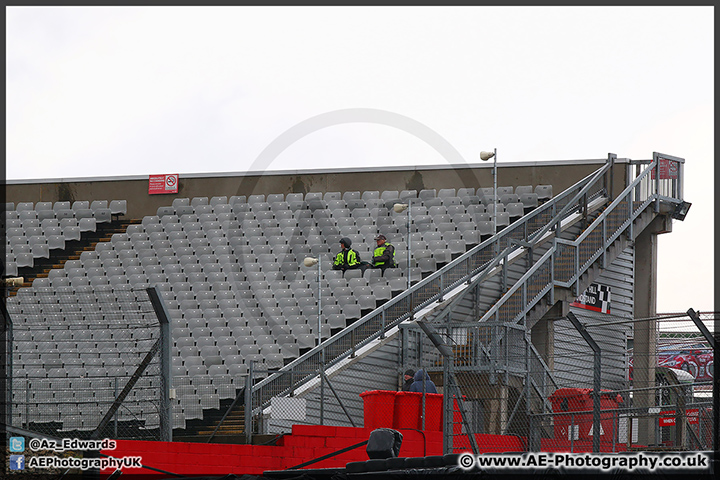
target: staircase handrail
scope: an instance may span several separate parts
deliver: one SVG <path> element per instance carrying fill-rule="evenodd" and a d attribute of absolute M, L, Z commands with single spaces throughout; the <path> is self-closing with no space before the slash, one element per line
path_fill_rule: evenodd
<path fill-rule="evenodd" d="M 650 177 L 653 170 L 657 171 L 658 162 L 656 158 L 633 182 L 629 184 L 617 198 L 574 240 L 555 238 L 552 248 L 547 251 L 539 261 L 535 264 L 506 292 L 497 301 L 481 318 L 480 322 L 486 321 L 494 316 L 499 316 L 499 310 L 519 289 L 523 287 L 542 266 L 549 262 L 550 268 L 549 276 L 550 281 L 535 290 L 539 292 L 552 292 L 552 287 L 557 286 L 567 287 L 576 282 L 589 267 L 617 237 L 626 231 L 645 208 L 658 198 L 658 175 L 649 183 Z M 555 263 L 561 248 L 557 245 L 564 245 L 578 249 L 599 229 L 603 235 L 601 247 L 591 254 L 588 259 L 581 264 L 578 255 L 573 256 L 575 261 L 569 270 L 576 272 L 566 281 L 557 280 Z M 516 313 L 510 317 L 513 323 L 519 322 L 523 317 L 543 296 L 539 293 L 530 298 L 526 298 Z M 628 216 L 621 218 L 613 232 L 607 232 L 606 222 L 612 213 L 617 213 Z M 625 203 L 629 204 L 627 209 L 624 213 L 620 206 Z M 682 163 L 678 168 L 682 171 Z M 641 188 L 645 183 L 647 188 Z M 678 201 L 682 199 L 672 199 Z"/>
<path fill-rule="evenodd" d="M 584 195 L 587 195 L 596 182 L 610 170 L 614 164 L 614 157 L 611 156 L 608 162 L 602 167 L 595 172 L 585 186 L 580 189 L 567 203 L 545 226 L 535 233 L 528 236 L 531 241 L 529 242 L 531 247 L 535 246 L 549 230 L 554 228 L 566 217 L 568 213 Z M 592 195 L 586 200 L 590 201 L 595 196 L 602 194 L 602 192 L 598 192 L 594 195 Z M 605 192 L 608 197 L 612 196 L 612 192 Z"/>
<path fill-rule="evenodd" d="M 500 318 L 500 309 L 506 303 L 522 288 L 527 286 L 528 280 L 532 278 L 538 272 L 552 262 L 556 247 L 554 243 L 550 248 L 518 279 L 478 321 L 480 323 L 488 321 L 493 317 L 496 322 L 517 323 L 517 315 L 513 315 L 511 318 L 507 319 Z M 534 301 L 549 291 L 552 286 L 552 280 L 530 299 L 526 299 L 523 304 L 530 303 L 537 303 L 532 301 Z M 521 292 L 525 298 L 528 292 L 524 290 Z M 552 268 L 551 267 L 549 275 L 551 275 Z"/>
<path fill-rule="evenodd" d="M 554 302 L 554 286 L 568 287 L 574 285 L 577 291 L 577 282 L 582 274 L 586 272 L 590 265 L 623 233 L 628 229 L 632 229 L 633 222 L 650 204 L 658 199 L 661 191 L 682 192 L 682 188 L 661 188 L 659 181 L 658 157 L 626 187 L 623 191 L 585 230 L 576 240 L 569 240 L 555 238 L 552 247 L 511 287 L 497 301 L 481 318 L 478 322 L 485 322 L 494 317 L 496 322 L 519 323 L 526 315 L 548 292 L 551 296 L 551 303 Z M 575 273 L 566 281 L 559 281 L 556 275 L 556 260 L 561 249 L 575 247 L 574 263 L 567 270 Z M 591 234 L 599 231 L 602 235 L 601 246 L 584 261 L 580 262 L 579 249 L 589 239 Z M 608 232 L 606 227 L 607 219 L 618 211 L 622 217 L 614 220 L 617 225 L 613 231 Z M 509 301 L 519 292 L 523 295 L 521 301 L 516 303 Z M 682 179 L 682 163 L 678 162 L 678 178 Z M 501 309 L 506 304 L 515 309 L 505 313 Z M 497 345 L 501 340 L 503 335 L 499 335 L 492 343 Z M 549 270 L 540 276 L 540 268 L 546 268 Z M 531 282 L 536 276 L 545 281 Z M 544 366 L 547 373 L 553 381 L 551 372 Z M 491 353 L 497 349 L 496 345 L 491 345 Z M 627 209 L 620 208 L 627 202 Z M 650 178 L 654 170 L 656 178 Z M 674 201 L 682 201 L 678 198 L 670 198 Z M 534 294 L 528 295 L 530 288 Z"/>
<path fill-rule="evenodd" d="M 601 171 L 606 172 L 609 164 L 604 165 L 555 197 L 549 200 L 501 231 L 492 236 L 399 295 L 393 298 L 325 341 L 254 385 L 251 390 L 253 408 L 246 418 L 250 417 L 259 409 L 268 405 L 272 396 L 287 395 L 316 375 L 307 372 L 314 369 L 319 372 L 321 364 L 326 368 L 352 355 L 355 351 L 382 336 L 387 330 L 412 317 L 416 312 L 439 299 L 445 294 L 487 268 L 501 249 L 502 242 L 511 238 L 526 240 L 541 229 L 549 219 L 557 219 L 557 209 L 568 211 L 568 206 L 580 190 L 588 191 L 585 187 L 595 185 Z M 598 188 L 594 195 L 600 194 L 603 189 Z M 292 374 L 302 367 L 302 373 Z M 260 393 L 267 389 L 267 394 Z"/>
<path fill-rule="evenodd" d="M 623 191 L 575 240 L 558 239 L 558 257 L 567 250 L 574 249 L 572 272 L 564 280 L 554 275 L 555 286 L 573 287 L 577 290 L 577 281 L 599 257 L 603 256 L 603 266 L 605 266 L 605 251 L 619 236 L 625 233 L 633 234 L 633 223 L 642 212 L 651 204 L 655 203 L 655 212 L 659 211 L 659 201 L 682 202 L 682 188 L 676 188 L 683 178 L 683 161 L 678 161 L 678 178 L 660 180 L 659 155 L 655 153 L 655 159 Z M 585 245 L 584 258 L 580 257 L 581 250 Z M 669 191 L 672 195 L 665 195 Z"/>

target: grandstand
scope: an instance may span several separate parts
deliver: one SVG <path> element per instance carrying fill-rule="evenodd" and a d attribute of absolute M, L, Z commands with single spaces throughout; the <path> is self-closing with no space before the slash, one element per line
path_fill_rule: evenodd
<path fill-rule="evenodd" d="M 401 329 L 419 316 L 441 325 L 445 314 L 462 324 L 474 310 L 474 321 L 522 320 L 533 340 L 532 361 L 545 365 L 539 375 L 569 382 L 592 382 L 592 374 L 555 372 L 541 360 L 549 357 L 548 313 L 564 315 L 570 302 L 598 277 L 616 286 L 617 309 L 633 316 L 633 293 L 623 298 L 622 289 L 634 290 L 635 240 L 656 217 L 667 218 L 681 199 L 677 179 L 660 191 L 648 174 L 659 162 L 620 160 L 611 155 L 607 161 L 548 164 L 545 174 L 535 165 L 529 178 L 512 172 L 495 190 L 477 178 L 488 178 L 485 166 L 453 187 L 438 174 L 438 184 L 413 188 L 399 175 L 395 188 L 292 191 L 276 182 L 241 193 L 218 190 L 208 195 L 162 197 L 134 203 L 131 196 L 121 200 L 27 201 L 6 204 L 5 223 L 7 233 L 5 277 L 23 276 L 27 283 L 9 291 L 6 303 L 13 325 L 12 425 L 33 431 L 82 437 L 92 435 L 121 391 L 129 384 L 113 424 L 105 421 L 103 434 L 123 438 L 161 438 L 161 390 L 172 387 L 171 424 L 175 438 L 204 440 L 228 416 L 219 438 L 236 440 L 249 432 L 242 411 L 249 397 L 253 416 L 270 416 L 270 397 L 289 396 L 307 399 L 305 423 L 324 423 L 315 359 L 322 350 L 324 367 L 345 365 L 330 375 L 340 388 L 341 407 L 333 421 L 344 426 L 363 420 L 360 392 L 381 388 L 396 390 L 398 373 L 408 364 L 425 365 L 438 354 L 408 354 L 406 342 L 424 343 Z M 338 272 L 330 268 L 340 237 L 349 237 L 363 260 L 370 260 L 376 234 L 383 233 L 396 248 L 396 269 Z M 157 317 L 167 313 L 170 323 L 170 379 L 163 378 L 161 359 L 145 360 L 162 334 Z M 529 374 L 523 365 L 511 365 L 508 359 L 478 368 L 519 372 L 507 384 L 512 387 Z M 615 387 L 625 382 L 625 363 L 603 370 L 605 384 Z M 254 433 L 282 433 L 293 423 L 272 417 Z M 307 172 L 300 184 L 318 185 L 328 172 Z M 503 348 L 519 348 L 525 340 L 504 332 Z M 160 314 L 146 292 L 152 286 L 162 298 Z M 188 178 L 185 191 L 202 191 L 199 178 Z M 573 245 L 587 237 L 595 243 L 592 252 Z M 557 330 L 554 347 L 561 349 L 569 337 Z M 556 259 L 554 279 L 543 266 L 550 257 Z M 295 380 L 276 386 L 284 372 L 296 372 Z M 600 221 L 605 232 L 599 240 L 589 232 Z M 609 337 L 608 343 L 625 342 L 626 330 Z M 305 257 L 319 258 L 320 268 L 303 266 Z M 410 204 L 410 212 L 395 212 L 394 204 Z M 233 426 L 231 407 L 242 412 Z M 590 263 L 577 263 L 578 250 Z M 508 430 L 486 425 L 487 432 Z M 653 207 L 662 194 L 663 209 Z M 542 287 L 529 284 L 542 276 Z M 377 339 L 375 349 L 362 349 Z"/>

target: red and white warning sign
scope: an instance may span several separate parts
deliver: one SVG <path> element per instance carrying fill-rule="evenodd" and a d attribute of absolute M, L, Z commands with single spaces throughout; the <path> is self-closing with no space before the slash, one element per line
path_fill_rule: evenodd
<path fill-rule="evenodd" d="M 179 175 L 177 174 L 166 174 L 162 175 L 150 175 L 149 180 L 149 187 L 148 194 L 163 194 L 178 193 Z"/>
<path fill-rule="evenodd" d="M 676 411 L 672 410 L 662 411 L 660 415 L 674 415 L 672 416 L 663 416 L 659 418 L 659 427 L 674 426 L 676 423 L 676 416 L 675 418 Z M 699 410 L 697 409 L 686 409 L 686 415 L 688 423 L 692 425 L 697 425 L 699 422 L 699 416 L 698 418 Z"/>
<path fill-rule="evenodd" d="M 663 158 L 658 158 L 658 163 L 659 179 L 678 179 L 679 162 Z M 655 169 L 651 169 L 651 178 L 655 180 Z"/>

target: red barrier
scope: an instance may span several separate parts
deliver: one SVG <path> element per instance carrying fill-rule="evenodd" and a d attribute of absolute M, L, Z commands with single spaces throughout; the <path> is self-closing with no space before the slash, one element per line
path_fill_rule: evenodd
<path fill-rule="evenodd" d="M 376 390 L 359 393 L 363 400 L 364 422 L 365 428 L 393 428 L 394 413 L 396 401 L 395 396 L 397 392 L 393 391 Z"/>
<path fill-rule="evenodd" d="M 560 415 L 555 415 L 554 419 L 555 439 L 565 441 L 580 441 L 592 439 L 594 432 L 592 432 L 593 420 L 593 402 L 592 389 L 574 388 L 562 388 L 555 391 L 549 398 L 553 408 L 553 412 Z M 618 409 L 618 404 L 622 402 L 622 396 L 602 390 L 600 397 L 601 430 L 600 435 L 604 441 L 613 442 L 616 432 L 614 410 Z"/>

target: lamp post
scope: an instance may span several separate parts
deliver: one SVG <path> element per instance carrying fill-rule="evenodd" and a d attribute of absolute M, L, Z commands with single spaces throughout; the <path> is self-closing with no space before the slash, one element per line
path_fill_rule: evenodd
<path fill-rule="evenodd" d="M 309 257 L 304 258 L 303 263 L 306 267 L 311 267 L 317 264 L 318 266 L 318 324 L 317 345 L 321 345 L 321 313 L 322 309 L 321 296 L 322 289 L 321 284 L 321 258 L 319 254 L 317 258 Z M 320 425 L 324 425 L 325 374 L 324 369 L 324 349 L 322 349 L 320 355 L 320 417 Z"/>
<path fill-rule="evenodd" d="M 318 329 L 317 344 L 320 345 L 321 341 L 321 311 L 322 307 L 321 300 L 321 268 L 320 255 L 316 258 L 312 257 L 306 257 L 302 263 L 307 267 L 311 267 L 317 264 L 318 266 Z"/>
<path fill-rule="evenodd" d="M 493 152 L 481 151 L 480 153 L 480 157 L 482 161 L 487 161 L 492 158 L 493 160 L 493 194 L 494 198 L 493 219 L 493 231 L 495 235 L 497 232 L 497 167 L 497 162 L 496 149 L 494 149 Z"/>
<path fill-rule="evenodd" d="M 407 220 L 407 246 L 408 250 L 407 259 L 407 288 L 410 289 L 411 285 L 411 277 L 410 273 L 411 265 L 411 234 L 410 230 L 411 222 L 411 207 L 412 199 L 408 199 L 408 203 L 404 204 L 398 203 L 394 204 L 393 209 L 396 213 L 401 213 L 406 210 L 408 211 Z"/>

